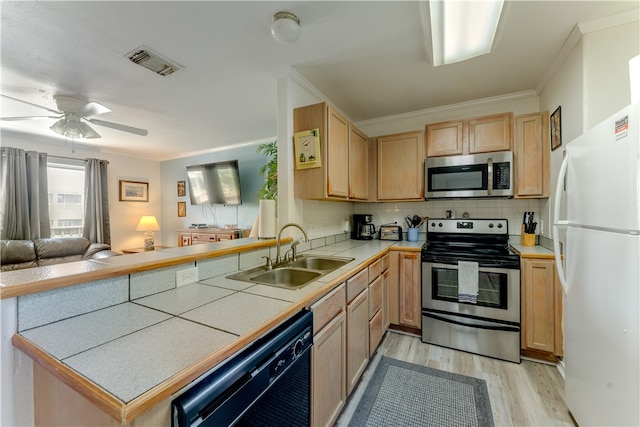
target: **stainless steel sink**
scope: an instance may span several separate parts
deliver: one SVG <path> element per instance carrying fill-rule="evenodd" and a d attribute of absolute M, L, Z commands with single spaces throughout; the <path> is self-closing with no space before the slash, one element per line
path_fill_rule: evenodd
<path fill-rule="evenodd" d="M 291 268 L 279 268 L 273 270 L 267 271 L 254 277 L 250 278 L 250 281 L 270 285 L 295 288 L 302 286 L 311 281 L 320 277 L 322 273 L 315 271 Z"/>
<path fill-rule="evenodd" d="M 229 276 L 226 278 L 252 283 L 256 283 L 289 289 L 299 289 L 303 287 L 307 284 L 331 272 L 353 260 L 354 258 L 311 256 L 301 256 L 295 261 L 290 261 L 279 264 L 270 269 L 263 266 L 244 271 L 239 272 Z"/>
<path fill-rule="evenodd" d="M 301 257 L 295 261 L 288 263 L 289 267 L 310 269 L 315 270 L 328 270 L 330 271 L 336 269 L 353 260 L 352 258 L 323 257 L 315 256 L 310 256 L 306 257 Z"/>

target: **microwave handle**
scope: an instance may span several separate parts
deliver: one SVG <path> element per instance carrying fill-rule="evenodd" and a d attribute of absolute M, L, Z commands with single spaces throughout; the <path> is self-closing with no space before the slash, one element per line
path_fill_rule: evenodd
<path fill-rule="evenodd" d="M 488 168 L 487 187 L 488 195 L 490 196 L 492 195 L 493 187 L 493 160 L 490 156 L 487 160 L 487 164 Z"/>

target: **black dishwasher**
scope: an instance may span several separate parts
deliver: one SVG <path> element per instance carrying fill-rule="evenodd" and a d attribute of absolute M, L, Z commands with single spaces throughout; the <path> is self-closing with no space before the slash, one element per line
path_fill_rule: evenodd
<path fill-rule="evenodd" d="M 312 312 L 302 311 L 259 339 L 208 374 L 195 381 L 194 385 L 172 402 L 172 423 L 173 427 L 199 426 L 308 426 L 310 422 L 310 385 L 312 333 Z"/>

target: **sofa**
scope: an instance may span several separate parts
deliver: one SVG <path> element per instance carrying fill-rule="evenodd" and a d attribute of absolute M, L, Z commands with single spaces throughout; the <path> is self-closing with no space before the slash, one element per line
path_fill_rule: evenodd
<path fill-rule="evenodd" d="M 111 250 L 110 245 L 94 243 L 83 237 L 70 237 L 68 238 L 46 238 L 30 240 L 0 240 L 0 271 L 6 271 L 37 267 L 90 259 L 100 259 L 121 254 Z"/>

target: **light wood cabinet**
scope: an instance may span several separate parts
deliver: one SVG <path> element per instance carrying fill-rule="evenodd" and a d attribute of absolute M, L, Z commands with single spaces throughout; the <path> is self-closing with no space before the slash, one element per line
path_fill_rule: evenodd
<path fill-rule="evenodd" d="M 314 129 L 319 129 L 321 167 L 298 170 L 294 169 L 294 194 L 296 198 L 306 199 L 351 200 L 368 200 L 368 140 L 366 136 L 344 117 L 325 103 L 321 103 L 293 109 L 294 133 Z"/>
<path fill-rule="evenodd" d="M 399 252 L 399 259 L 398 267 L 399 277 L 398 289 L 399 301 L 399 324 L 405 326 L 420 328 L 421 324 L 421 265 L 420 252 Z"/>
<path fill-rule="evenodd" d="M 456 155 L 461 155 L 463 152 L 463 141 L 466 141 L 464 122 L 460 120 L 458 121 L 450 121 L 432 124 L 426 126 L 427 153 L 427 157 L 432 157 Z"/>
<path fill-rule="evenodd" d="M 425 158 L 424 135 L 422 131 L 409 132 L 379 137 L 377 139 L 377 200 L 381 201 L 404 200 L 424 200 L 424 162 Z"/>
<path fill-rule="evenodd" d="M 347 395 L 351 393 L 365 369 L 369 359 L 369 327 L 368 304 L 368 290 L 366 288 L 351 301 L 347 305 Z"/>
<path fill-rule="evenodd" d="M 311 415 L 311 425 L 318 426 L 329 426 L 333 425 L 344 405 L 347 397 L 346 386 L 346 342 L 347 338 L 345 305 L 346 299 L 345 283 L 341 285 L 310 307 L 314 314 L 314 344 L 312 348 L 312 387 L 311 398 L 312 402 Z"/>
<path fill-rule="evenodd" d="M 508 151 L 512 149 L 512 113 L 505 113 L 496 115 L 481 117 L 468 120 L 468 134 L 469 152 L 470 154 L 500 151 Z"/>
<path fill-rule="evenodd" d="M 231 229 L 205 228 L 207 229 L 199 229 L 196 231 L 182 230 L 178 231 L 178 247 L 200 244 L 216 242 L 225 240 L 229 240 L 241 238 L 246 233 L 243 230 Z M 246 231 L 246 232 L 248 236 L 248 231 Z"/>
<path fill-rule="evenodd" d="M 549 128 L 549 112 L 543 112 L 519 116 L 515 117 L 515 134 L 514 138 L 515 198 L 544 198 L 549 197 L 550 161 Z"/>
<path fill-rule="evenodd" d="M 408 327 L 412 329 L 421 329 L 421 265 L 420 252 L 406 251 L 391 251 L 390 256 L 389 277 L 389 320 L 390 324 Z"/>
<path fill-rule="evenodd" d="M 480 153 L 511 150 L 513 141 L 512 128 L 513 117 L 512 113 L 503 113 L 494 115 L 429 124 L 426 127 L 426 149 L 427 157 L 433 157 Z"/>
<path fill-rule="evenodd" d="M 327 106 L 327 137 L 324 142 L 327 150 L 326 158 L 322 160 L 326 163 L 327 171 L 327 195 L 331 197 L 347 198 L 349 190 L 348 186 L 349 162 L 349 122 L 341 115 L 331 108 Z M 321 147 L 322 145 L 322 132 L 321 134 Z"/>
<path fill-rule="evenodd" d="M 350 125 L 349 154 L 349 198 L 356 200 L 367 200 L 369 196 L 369 181 L 368 159 L 369 145 L 367 136 L 352 125 Z"/>
<path fill-rule="evenodd" d="M 555 360 L 557 356 L 563 356 L 562 316 L 562 289 L 556 273 L 555 261 L 550 259 L 540 259 L 522 258 L 521 265 L 522 312 L 521 317 L 522 328 L 521 337 L 521 346 L 523 350 L 531 350 L 539 353 L 551 360 Z"/>

